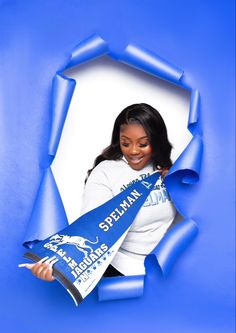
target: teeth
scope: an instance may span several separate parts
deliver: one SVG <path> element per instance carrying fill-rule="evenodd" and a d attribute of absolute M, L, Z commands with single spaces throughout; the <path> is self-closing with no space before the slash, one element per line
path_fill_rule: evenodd
<path fill-rule="evenodd" d="M 143 157 L 139 158 L 130 158 L 131 162 L 134 163 L 139 163 L 142 159 Z"/>

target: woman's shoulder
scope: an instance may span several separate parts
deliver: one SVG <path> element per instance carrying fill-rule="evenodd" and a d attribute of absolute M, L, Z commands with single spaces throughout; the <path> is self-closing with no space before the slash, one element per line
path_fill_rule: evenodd
<path fill-rule="evenodd" d="M 109 176 L 109 175 L 117 173 L 119 170 L 123 170 L 126 166 L 126 164 L 124 160 L 122 159 L 118 159 L 120 160 L 105 160 L 101 162 L 92 170 L 91 175 L 91 176 L 95 177 L 95 176 L 103 174 L 104 175 Z"/>
<path fill-rule="evenodd" d="M 109 170 L 114 167 L 122 167 L 126 164 L 125 163 L 123 159 L 118 159 L 120 160 L 105 160 L 99 163 L 93 170 Z"/>

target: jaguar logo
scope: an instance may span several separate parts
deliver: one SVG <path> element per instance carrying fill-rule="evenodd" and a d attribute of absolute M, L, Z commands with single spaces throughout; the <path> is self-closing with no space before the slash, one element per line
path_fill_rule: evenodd
<path fill-rule="evenodd" d="M 93 253 L 93 249 L 91 245 L 88 244 L 97 244 L 99 240 L 98 241 L 98 237 L 96 237 L 96 241 L 94 242 L 87 239 L 83 237 L 79 236 L 71 236 L 59 234 L 56 234 L 50 238 L 50 243 L 54 243 L 57 245 L 62 245 L 66 244 L 73 245 L 87 257 L 89 254 Z"/>

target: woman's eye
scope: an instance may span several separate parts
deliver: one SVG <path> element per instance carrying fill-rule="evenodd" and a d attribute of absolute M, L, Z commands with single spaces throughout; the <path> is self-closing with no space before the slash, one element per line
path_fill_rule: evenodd
<path fill-rule="evenodd" d="M 141 147 L 139 148 L 144 148 L 148 146 L 148 143 L 144 143 L 146 144 L 142 144 L 138 145 Z"/>
<path fill-rule="evenodd" d="M 127 143 L 122 143 L 121 142 L 122 146 L 127 147 L 130 145 Z"/>

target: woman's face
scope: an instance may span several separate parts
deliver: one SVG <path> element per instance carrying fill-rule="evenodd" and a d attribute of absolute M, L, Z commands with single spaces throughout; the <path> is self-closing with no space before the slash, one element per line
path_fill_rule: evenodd
<path fill-rule="evenodd" d="M 151 161 L 152 153 L 152 148 L 149 141 L 147 134 L 144 129 L 142 125 L 138 124 L 129 124 L 125 125 L 122 125 L 120 129 L 120 146 L 122 153 L 128 162 L 131 168 L 135 170 L 141 170 L 145 166 Z"/>

